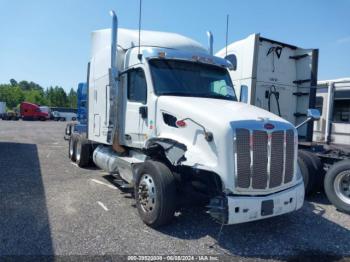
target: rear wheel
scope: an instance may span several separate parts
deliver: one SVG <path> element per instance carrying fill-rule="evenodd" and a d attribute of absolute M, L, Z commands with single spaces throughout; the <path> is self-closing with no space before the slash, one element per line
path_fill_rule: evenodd
<path fill-rule="evenodd" d="M 169 223 L 172 219 L 174 215 L 176 206 L 176 188 L 175 179 L 172 173 L 167 166 L 160 162 L 152 161 L 146 161 L 140 168 L 136 178 L 135 191 L 136 205 L 140 216 L 144 223 L 152 227 L 158 227 Z"/>
<path fill-rule="evenodd" d="M 91 150 L 90 144 L 88 140 L 81 136 L 78 136 L 77 142 L 76 145 L 76 162 L 79 167 L 85 167 L 89 165 L 90 161 L 90 148 Z"/>
<path fill-rule="evenodd" d="M 76 148 L 77 138 L 77 134 L 73 134 L 70 136 L 69 143 L 69 148 L 68 152 L 69 160 L 70 158 L 73 162 L 76 161 Z"/>
<path fill-rule="evenodd" d="M 330 168 L 326 174 L 324 182 L 324 186 L 326 194 L 331 203 L 337 208 L 342 211 L 346 212 L 350 214 L 350 160 L 344 160 L 335 164 Z"/>

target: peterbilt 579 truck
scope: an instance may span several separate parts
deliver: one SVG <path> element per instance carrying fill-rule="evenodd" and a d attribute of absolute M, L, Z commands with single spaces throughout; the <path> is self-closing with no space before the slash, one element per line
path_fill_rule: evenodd
<path fill-rule="evenodd" d="M 149 226 L 156 227 L 170 222 L 179 205 L 178 200 L 186 187 L 205 197 L 209 214 L 223 224 L 234 224 L 266 218 L 291 212 L 302 207 L 304 199 L 304 185 L 297 161 L 298 138 L 296 128 L 289 122 L 267 111 L 237 101 L 235 93 L 228 70 L 232 65 L 226 60 L 213 56 L 208 50 L 195 41 L 179 34 L 150 31 L 137 31 L 118 28 L 116 15 L 113 11 L 113 28 L 92 32 L 92 47 L 91 58 L 88 68 L 88 128 L 86 133 L 74 133 L 70 136 L 69 157 L 81 167 L 88 165 L 91 160 L 99 167 L 115 176 L 123 187 L 133 187 L 139 216 Z"/>

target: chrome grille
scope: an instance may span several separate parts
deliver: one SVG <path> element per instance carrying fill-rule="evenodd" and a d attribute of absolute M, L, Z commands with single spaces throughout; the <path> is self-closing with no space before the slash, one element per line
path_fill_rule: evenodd
<path fill-rule="evenodd" d="M 238 151 L 236 151 L 237 155 L 237 162 L 242 164 L 238 165 L 237 166 L 237 172 L 241 175 L 238 178 L 237 183 L 238 187 L 244 188 L 248 188 L 250 184 L 250 161 L 251 163 L 250 154 L 250 139 L 249 141 L 250 134 L 249 130 L 245 129 L 237 129 L 236 131 L 237 143 L 237 147 L 241 149 Z"/>
<path fill-rule="evenodd" d="M 251 173 L 252 179 L 252 187 L 255 189 L 265 189 L 266 187 L 268 177 L 267 174 L 268 153 L 267 151 L 268 137 L 266 132 L 262 131 L 253 131 L 253 141 L 252 139 L 253 145 L 253 158 L 252 175 Z"/>
<path fill-rule="evenodd" d="M 285 174 L 285 178 L 284 182 L 286 183 L 291 182 L 293 178 L 294 168 L 294 160 L 293 162 L 294 156 L 294 134 L 292 130 L 288 130 L 286 133 L 286 153 Z"/>
<path fill-rule="evenodd" d="M 280 174 L 283 174 L 284 154 L 284 131 L 276 131 L 272 133 L 271 144 L 271 155 L 270 176 L 270 180 L 269 187 L 272 188 L 279 186 L 282 184 L 283 176 Z"/>
<path fill-rule="evenodd" d="M 271 188 L 275 188 L 292 181 L 294 172 L 294 132 L 292 129 L 284 131 L 284 130 L 269 132 L 261 130 L 252 130 L 241 128 L 237 128 L 235 131 L 235 145 L 236 181 L 236 185 L 238 188 L 254 190 L 261 190 Z"/>

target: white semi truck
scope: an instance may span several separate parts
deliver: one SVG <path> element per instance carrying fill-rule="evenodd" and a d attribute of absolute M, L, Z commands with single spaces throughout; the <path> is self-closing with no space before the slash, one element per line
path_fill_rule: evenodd
<path fill-rule="evenodd" d="M 227 68 L 232 66 L 228 61 L 214 56 L 204 47 L 192 39 L 173 33 L 146 31 L 137 31 L 118 28 L 116 16 L 113 11 L 113 28 L 92 32 L 92 51 L 88 71 L 88 133 L 72 134 L 69 143 L 69 157 L 81 167 L 88 165 L 90 158 L 99 167 L 116 176 L 121 187 L 133 187 L 139 216 L 147 224 L 154 227 L 168 223 L 179 206 L 179 200 L 187 188 L 205 197 L 210 215 L 224 224 L 234 224 L 266 218 L 294 211 L 302 207 L 304 198 L 304 184 L 297 161 L 297 149 L 298 139 L 296 129 L 291 123 L 265 110 L 238 102 Z"/>
<path fill-rule="evenodd" d="M 318 142 L 313 142 L 313 137 L 318 139 L 325 136 L 329 140 L 331 126 L 334 132 L 342 132 L 342 140 L 349 139 L 350 130 L 348 124 L 329 124 L 324 125 L 324 118 L 319 122 L 313 124 L 309 121 L 308 125 L 300 126 L 308 117 L 307 111 L 311 108 L 320 108 L 316 102 L 318 55 L 318 49 L 306 49 L 266 38 L 255 33 L 246 38 L 231 44 L 219 51 L 216 55 L 221 58 L 225 58 L 233 64 L 230 73 L 235 89 L 240 101 L 263 108 L 282 117 L 298 127 L 299 146 L 298 159 L 304 180 L 306 194 L 310 194 L 324 186 L 328 197 L 335 206 L 343 211 L 350 212 L 350 169 L 349 154 L 343 142 L 341 147 L 330 147 Z M 321 124 L 326 131 L 326 135 L 321 134 Z M 328 113 L 326 118 L 330 119 L 332 113 Z M 343 113 L 343 117 L 348 117 L 348 113 Z M 334 87 L 328 90 L 334 93 Z M 320 85 L 328 85 L 328 81 Z M 335 165 L 341 160 L 346 161 Z M 314 133 L 314 124 L 316 128 Z"/>

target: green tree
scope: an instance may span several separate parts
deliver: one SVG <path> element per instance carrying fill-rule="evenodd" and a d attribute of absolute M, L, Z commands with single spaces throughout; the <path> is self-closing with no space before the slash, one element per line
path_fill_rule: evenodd
<path fill-rule="evenodd" d="M 11 109 L 18 106 L 21 102 L 25 101 L 41 105 L 45 105 L 55 107 L 76 107 L 77 99 L 77 95 L 74 89 L 71 89 L 68 95 L 63 88 L 58 86 L 50 87 L 45 90 L 38 84 L 34 82 L 25 80 L 18 82 L 14 79 L 10 79 L 10 84 L 0 84 L 0 101 L 6 102 L 8 108 Z"/>
<path fill-rule="evenodd" d="M 37 90 L 33 89 L 24 92 L 25 99 L 24 99 L 25 101 L 40 105 L 46 105 L 47 103 L 46 97 L 44 96 L 44 92 L 41 90 Z"/>
<path fill-rule="evenodd" d="M 49 87 L 46 91 L 46 96 L 47 102 L 49 106 L 58 107 L 67 107 L 68 105 L 68 100 L 67 95 L 62 87 L 54 86 L 56 87 Z"/>
<path fill-rule="evenodd" d="M 13 109 L 11 108 L 16 107 L 24 100 L 24 94 L 22 90 L 18 86 L 14 86 L 6 84 L 4 85 L 0 85 L 0 101 L 4 101 L 9 109 Z"/>
<path fill-rule="evenodd" d="M 10 82 L 11 86 L 17 86 L 18 84 L 18 82 L 14 79 L 10 79 Z"/>
<path fill-rule="evenodd" d="M 77 92 L 72 88 L 71 88 L 69 93 L 68 96 L 68 107 L 75 108 L 77 108 Z"/>

